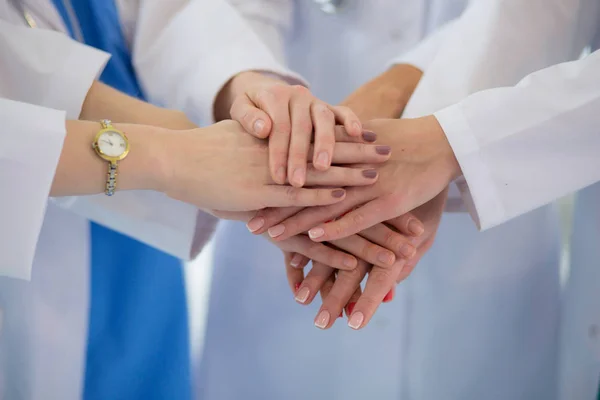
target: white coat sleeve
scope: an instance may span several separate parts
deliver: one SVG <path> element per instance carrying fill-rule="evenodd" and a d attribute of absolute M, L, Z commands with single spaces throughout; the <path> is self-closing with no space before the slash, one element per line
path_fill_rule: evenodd
<path fill-rule="evenodd" d="M 293 27 L 294 4 L 294 0 L 227 0 L 231 5 L 236 8 L 245 19 L 254 31 L 269 48 L 276 58 L 281 64 L 285 64 L 285 42 Z"/>
<path fill-rule="evenodd" d="M 294 83 L 303 83 L 300 77 L 283 67 L 268 48 L 238 12 L 225 0 L 176 0 L 168 2 L 161 0 L 141 0 L 133 49 L 133 62 L 144 89 L 151 101 L 183 111 L 193 120 L 204 125 L 214 121 L 213 110 L 215 98 L 227 82 L 240 72 L 253 70 L 274 73 Z"/>
<path fill-rule="evenodd" d="M 65 135 L 65 112 L 11 100 L 0 98 L 0 119 L 2 123 L 0 153 L 0 192 L 2 196 L 0 204 L 0 221 L 2 225 L 0 232 L 0 276 L 7 276 L 22 279 L 30 279 L 33 260 L 44 217 L 49 194 L 62 149 Z"/>
<path fill-rule="evenodd" d="M 461 166 L 465 178 L 458 186 L 467 196 L 471 213 L 481 230 L 490 228 L 594 183 L 600 180 L 600 56 L 600 50 L 582 60 L 556 65 L 530 75 L 514 87 L 492 89 L 474 94 L 457 104 L 441 110 L 435 114 L 443 128 Z"/>

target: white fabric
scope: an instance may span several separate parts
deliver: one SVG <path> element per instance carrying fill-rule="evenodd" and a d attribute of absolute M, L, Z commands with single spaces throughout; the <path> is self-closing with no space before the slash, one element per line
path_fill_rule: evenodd
<path fill-rule="evenodd" d="M 87 329 L 89 262 L 89 221 L 93 220 L 181 258 L 188 258 L 199 251 L 215 220 L 189 206 L 150 192 L 119 193 L 110 199 L 99 196 L 45 202 L 64 138 L 64 113 L 2 100 L 1 111 L 5 128 L 1 133 L 4 145 L 0 151 L 0 181 L 3 185 L 2 221 L 4 227 L 0 249 L 0 274 L 28 278 L 33 263 L 30 283 L 0 276 L 0 312 L 3 316 L 0 338 L 0 398 L 17 399 L 75 399 L 81 396 Z M 144 87 L 152 99 L 167 106 L 184 108 L 200 119 L 210 119 L 212 102 L 221 86 L 237 72 L 222 55 L 228 47 L 234 56 L 241 47 L 247 47 L 236 61 L 244 64 L 243 68 L 258 68 L 294 79 L 270 57 L 249 29 L 244 35 L 243 24 L 231 35 L 230 29 L 237 19 L 234 11 L 219 1 L 181 1 L 174 2 L 131 1 L 120 16 L 128 24 L 135 20 L 135 62 Z M 107 57 L 104 53 L 78 45 L 66 37 L 43 29 L 66 31 L 51 2 L 44 0 L 23 2 L 41 28 L 34 30 L 25 27 L 23 17 L 8 0 L 0 1 L 0 96 L 66 110 L 69 118 L 77 118 L 89 86 L 102 69 Z M 188 34 L 197 38 L 190 47 Z"/>
<path fill-rule="evenodd" d="M 449 399 L 471 400 L 556 399 L 557 358 L 559 303 L 559 232 L 555 209 L 548 206 L 497 228 L 479 234 L 467 213 L 446 213 L 443 218 L 435 244 L 408 280 L 399 286 L 393 303 L 382 305 L 367 329 L 360 332 L 351 331 L 342 319 L 327 333 L 311 326 L 320 301 L 306 308 L 295 303 L 287 285 L 280 251 L 261 238 L 250 236 L 243 224 L 226 222 L 219 226 L 215 239 L 214 268 L 204 356 L 197 377 L 199 400 L 351 399 L 412 400 Z M 283 42 L 289 66 L 307 78 L 314 92 L 334 104 L 383 70 L 392 59 L 413 48 L 427 33 L 460 15 L 467 1 L 345 1 L 346 8 L 336 15 L 326 15 L 311 1 L 229 0 L 241 9 L 261 36 L 279 34 L 279 39 L 270 38 L 265 42 L 273 46 Z M 424 75 L 432 84 L 431 91 L 419 87 L 411 104 L 411 115 L 435 111 L 446 105 L 440 102 L 442 83 L 436 91 L 435 83 L 453 79 L 459 68 Z M 458 101 L 472 90 L 460 87 L 447 94 Z M 445 60 L 424 50 L 423 65 Z"/>

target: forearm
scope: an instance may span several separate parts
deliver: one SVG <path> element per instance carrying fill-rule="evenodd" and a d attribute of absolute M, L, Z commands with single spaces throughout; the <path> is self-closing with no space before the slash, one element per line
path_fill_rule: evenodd
<path fill-rule="evenodd" d="M 382 118 L 399 118 L 402 114 L 405 107 L 413 93 L 423 74 L 421 70 L 411 65 L 405 64 L 398 64 L 393 66 L 388 70 L 362 86 L 348 97 L 342 104 L 352 109 L 363 121 L 366 120 Z"/>
<path fill-rule="evenodd" d="M 92 85 L 85 99 L 80 116 L 81 120 L 95 121 L 103 119 L 109 119 L 115 122 L 119 122 L 148 125 L 176 130 L 183 129 L 192 129 L 197 126 L 189 120 L 183 112 L 159 107 L 127 95 L 100 82 L 96 81 Z"/>
<path fill-rule="evenodd" d="M 51 189 L 50 195 L 54 197 L 87 195 L 103 193 L 105 189 L 108 162 L 103 160 L 94 152 L 92 145 L 96 134 L 101 128 L 100 123 L 85 121 L 66 121 L 66 128 L 67 133 Z M 130 154 L 123 160 L 119 162 L 117 184 L 119 190 L 160 190 L 162 179 L 164 158 L 161 154 L 163 129 L 148 126 L 116 123 L 113 127 L 126 133 L 132 150 Z"/>

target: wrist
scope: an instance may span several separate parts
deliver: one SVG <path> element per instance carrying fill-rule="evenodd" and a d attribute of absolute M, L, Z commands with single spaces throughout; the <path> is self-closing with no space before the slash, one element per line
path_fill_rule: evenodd
<path fill-rule="evenodd" d="M 435 116 L 431 115 L 425 117 L 419 118 L 424 125 L 424 130 L 435 142 L 438 153 L 437 157 L 439 161 L 443 166 L 444 170 L 448 171 L 448 183 L 450 183 L 462 175 L 462 171 L 459 163 L 442 127 Z"/>

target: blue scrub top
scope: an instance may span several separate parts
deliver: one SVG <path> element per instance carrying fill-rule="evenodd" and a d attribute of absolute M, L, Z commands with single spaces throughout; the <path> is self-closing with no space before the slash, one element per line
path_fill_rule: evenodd
<path fill-rule="evenodd" d="M 91 303 L 83 399 L 88 400 L 191 399 L 190 364 L 186 298 L 181 262 L 175 258 L 102 226 L 91 223 Z M 112 56 L 101 76 L 101 81 L 123 92 L 141 99 L 144 97 L 131 62 L 131 56 L 121 29 L 117 10 L 113 0 L 75 0 L 72 4 L 86 44 L 110 53 Z M 74 29 L 62 0 L 53 0 L 70 33 L 74 38 Z"/>

